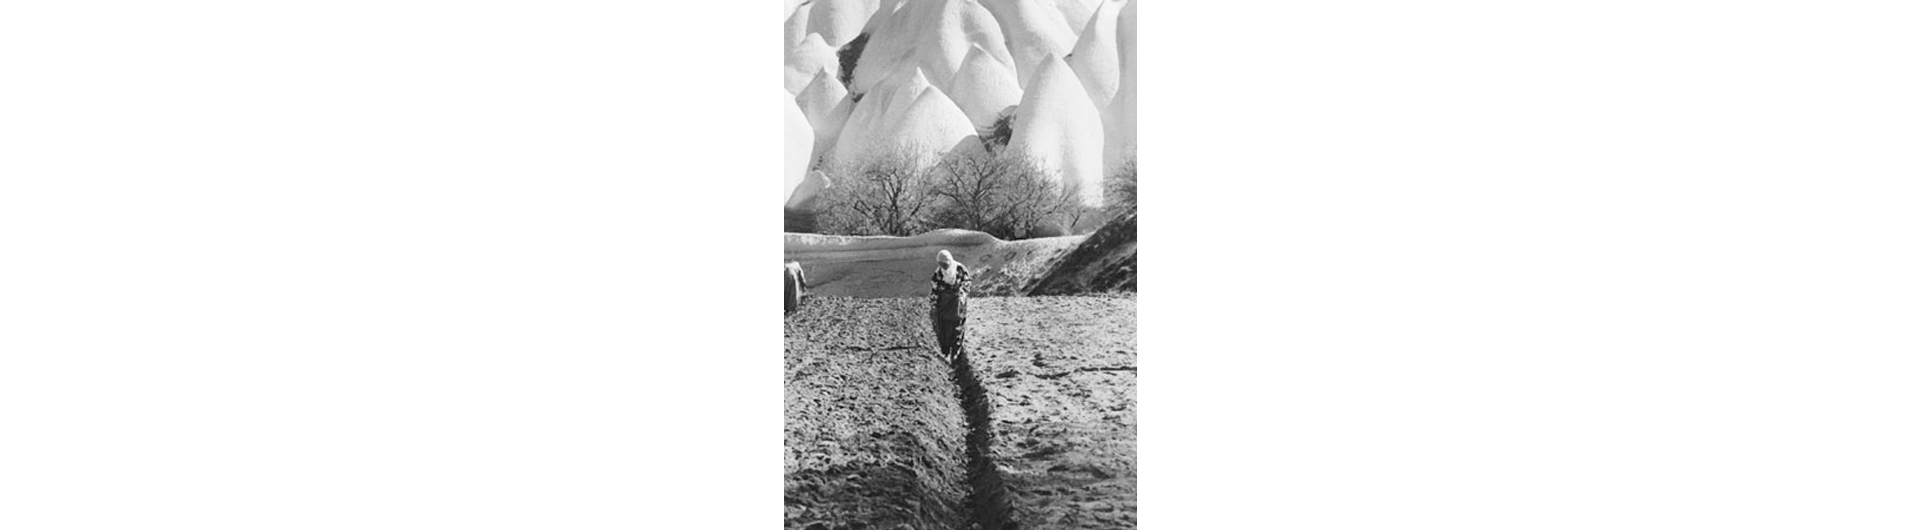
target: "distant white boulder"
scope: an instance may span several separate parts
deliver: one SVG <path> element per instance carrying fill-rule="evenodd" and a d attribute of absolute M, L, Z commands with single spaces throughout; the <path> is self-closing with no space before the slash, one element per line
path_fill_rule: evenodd
<path fill-rule="evenodd" d="M 1041 168 L 1055 174 L 1064 187 L 1078 192 L 1083 204 L 1100 205 L 1102 196 L 1104 134 L 1100 109 L 1094 105 L 1072 70 L 1056 56 L 1049 55 L 1040 61 L 1015 113 L 1012 137 L 1007 148 L 1008 152 L 1028 158 Z"/>

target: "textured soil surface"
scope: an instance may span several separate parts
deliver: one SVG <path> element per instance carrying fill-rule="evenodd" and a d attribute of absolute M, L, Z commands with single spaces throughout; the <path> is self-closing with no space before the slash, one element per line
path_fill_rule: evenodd
<path fill-rule="evenodd" d="M 969 357 L 992 403 L 992 456 L 1019 528 L 1133 528 L 1136 515 L 1135 300 L 1133 295 L 974 299 L 968 333 Z"/>
<path fill-rule="evenodd" d="M 948 364 L 938 356 L 924 299 L 865 300 L 813 297 L 786 320 L 785 527 L 794 529 L 895 528 L 930 529 L 967 528 L 966 424 Z"/>
<path fill-rule="evenodd" d="M 966 359 L 950 365 L 937 357 L 923 298 L 867 299 L 812 297 L 787 321 L 786 528 L 989 528 L 1131 528 L 1135 526 L 1135 299 L 1130 295 L 1018 298 L 976 297 L 972 302 Z"/>

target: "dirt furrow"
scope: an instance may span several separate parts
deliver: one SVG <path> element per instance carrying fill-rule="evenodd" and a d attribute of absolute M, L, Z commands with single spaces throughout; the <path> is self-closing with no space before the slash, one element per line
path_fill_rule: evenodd
<path fill-rule="evenodd" d="M 786 401 L 785 526 L 790 529 L 823 530 L 862 528 L 962 529 L 970 527 L 967 425 L 948 364 L 939 358 L 928 324 L 924 299 L 866 300 L 815 297 L 786 320 Z"/>

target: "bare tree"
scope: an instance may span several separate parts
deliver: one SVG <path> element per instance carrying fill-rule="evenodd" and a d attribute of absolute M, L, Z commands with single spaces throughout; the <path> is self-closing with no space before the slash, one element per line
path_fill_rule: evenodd
<path fill-rule="evenodd" d="M 933 200 L 928 191 L 930 168 L 924 168 L 911 153 L 896 153 L 872 158 L 855 170 L 843 172 L 850 175 L 826 193 L 821 209 L 824 218 L 821 223 L 823 232 L 850 235 L 886 235 L 905 236 L 914 234 L 925 227 L 923 218 Z"/>
<path fill-rule="evenodd" d="M 1004 239 L 1028 237 L 1048 222 L 1064 222 L 1070 227 L 1078 215 L 1071 215 L 1078 203 L 1077 198 L 1056 182 L 1051 173 L 1041 169 L 1027 159 L 1008 153 L 980 153 L 953 154 L 943 160 L 933 175 L 930 193 L 941 200 L 934 219 L 939 225 L 985 232 Z"/>
<path fill-rule="evenodd" d="M 1107 208 L 1116 215 L 1126 212 L 1137 211 L 1137 159 L 1133 156 L 1128 156 L 1115 172 L 1107 176 L 1104 188 Z"/>

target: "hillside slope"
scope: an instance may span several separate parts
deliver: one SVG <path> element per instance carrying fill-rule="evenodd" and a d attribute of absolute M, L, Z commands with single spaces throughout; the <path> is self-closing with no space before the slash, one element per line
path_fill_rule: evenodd
<path fill-rule="evenodd" d="M 1049 268 L 1025 293 L 1033 295 L 1053 295 L 1104 292 L 1137 292 L 1137 213 L 1130 213 L 1114 219 L 1092 234 Z"/>

